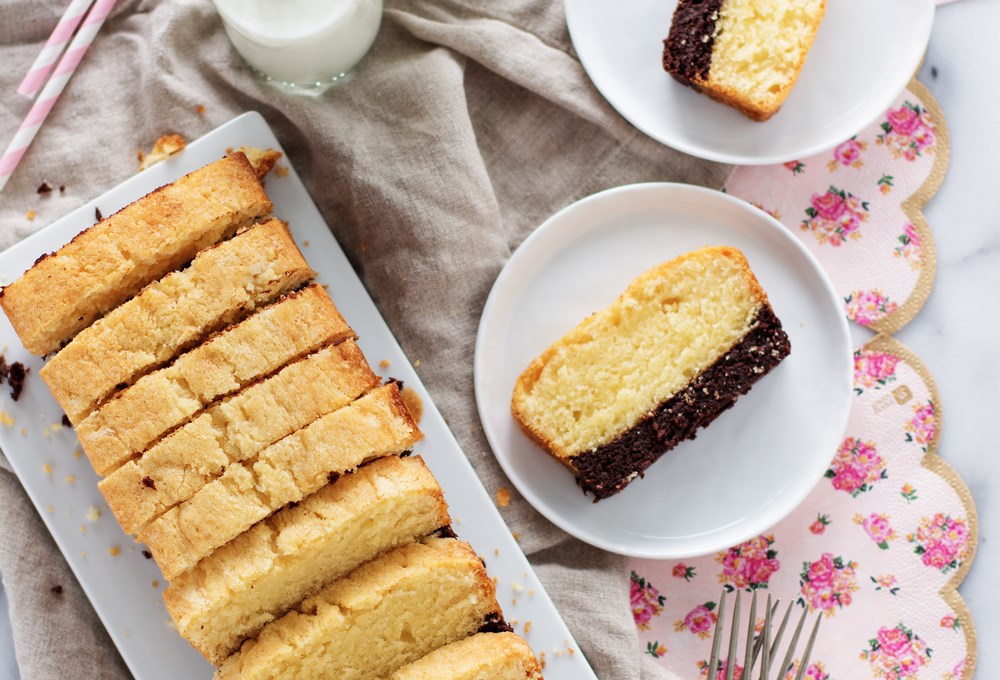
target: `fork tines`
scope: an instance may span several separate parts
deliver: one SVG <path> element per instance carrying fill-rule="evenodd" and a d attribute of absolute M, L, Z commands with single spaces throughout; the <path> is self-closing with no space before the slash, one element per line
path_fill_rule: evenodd
<path fill-rule="evenodd" d="M 772 635 L 772 627 L 779 609 L 780 601 L 773 602 L 768 594 L 766 605 L 764 623 L 760 633 L 756 632 L 757 594 L 754 590 L 750 604 L 750 612 L 744 645 L 742 680 L 751 680 L 754 668 L 759 668 L 759 680 L 784 680 L 789 672 L 794 668 L 795 654 L 809 611 L 804 609 L 796 624 L 794 632 L 781 662 L 774 663 L 795 602 L 789 602 L 776 632 Z M 735 680 L 735 672 L 738 664 L 737 649 L 739 644 L 741 601 L 742 591 L 737 591 L 731 621 L 727 654 L 725 665 L 725 680 Z M 708 680 L 714 680 L 720 671 L 720 650 L 726 627 L 726 615 L 727 591 L 723 591 L 720 598 L 708 669 Z M 799 668 L 793 680 L 803 680 L 820 626 L 821 616 L 817 615 L 807 642 L 799 661 Z"/>

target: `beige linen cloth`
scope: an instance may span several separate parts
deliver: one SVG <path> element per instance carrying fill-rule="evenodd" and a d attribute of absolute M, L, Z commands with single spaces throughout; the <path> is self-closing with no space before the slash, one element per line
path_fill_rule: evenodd
<path fill-rule="evenodd" d="M 0 199 L 0 249 L 6 248 L 134 174 L 137 150 L 170 130 L 194 139 L 246 110 L 259 110 L 275 131 L 408 356 L 420 360 L 419 372 L 490 494 L 510 485 L 496 463 L 479 426 L 472 383 L 473 348 L 479 315 L 492 283 L 509 255 L 545 217 L 581 197 L 620 184 L 659 180 L 721 186 L 728 168 L 696 160 L 652 142 L 622 119 L 593 88 L 571 46 L 561 1 L 388 0 L 378 41 L 351 79 L 317 99 L 289 96 L 260 81 L 235 55 L 209 0 L 133 1 L 119 3 Z M 17 661 L 24 680 L 128 677 L 128 671 L 4 459 L 0 458 L 0 568 L 8 598 Z M 640 649 L 630 613 L 626 560 L 573 540 L 542 518 L 517 494 L 502 513 L 600 678 L 666 678 Z M 0 0 L 0 143 L 6 144 L 30 105 L 13 92 L 63 10 L 67 0 Z M 65 193 L 35 194 L 42 180 L 66 187 Z"/>

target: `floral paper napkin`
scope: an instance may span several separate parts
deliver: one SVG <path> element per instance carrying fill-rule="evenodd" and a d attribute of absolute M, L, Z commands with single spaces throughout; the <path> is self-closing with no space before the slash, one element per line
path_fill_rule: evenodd
<path fill-rule="evenodd" d="M 854 401 L 848 428 L 823 478 L 804 503 L 769 532 L 713 555 L 685 561 L 632 560 L 631 600 L 643 651 L 683 678 L 705 677 L 720 590 L 758 591 L 792 602 L 794 612 L 810 611 L 824 617 L 823 629 L 805 676 L 811 680 L 853 680 L 866 677 L 899 680 L 972 678 L 975 664 L 975 632 L 969 612 L 956 591 L 973 560 L 978 527 L 975 508 L 966 485 L 936 453 L 942 410 L 933 380 L 919 358 L 888 335 L 912 319 L 928 296 L 935 273 L 934 240 L 920 210 L 937 189 L 948 164 L 948 138 L 943 116 L 929 92 L 915 80 L 880 120 L 832 151 L 777 166 L 736 169 L 726 189 L 773 215 L 801 239 L 829 273 L 850 320 L 883 333 L 855 351 Z M 797 660 L 786 676 L 791 680 L 799 669 Z M 724 678 L 721 666 L 712 677 Z"/>

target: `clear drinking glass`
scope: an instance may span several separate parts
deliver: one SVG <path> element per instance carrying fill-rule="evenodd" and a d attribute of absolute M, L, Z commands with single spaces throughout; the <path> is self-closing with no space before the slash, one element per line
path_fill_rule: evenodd
<path fill-rule="evenodd" d="M 261 74 L 293 91 L 319 92 L 348 73 L 369 50 L 375 39 L 381 22 L 383 0 L 213 0 L 232 43 L 245 60 Z"/>

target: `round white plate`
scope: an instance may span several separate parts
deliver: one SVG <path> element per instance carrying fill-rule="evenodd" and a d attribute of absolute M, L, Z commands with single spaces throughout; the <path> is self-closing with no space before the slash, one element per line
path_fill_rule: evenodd
<path fill-rule="evenodd" d="M 716 191 L 686 185 L 655 183 L 624 186 L 587 197 L 550 217 L 514 253 L 496 280 L 481 317 L 475 355 L 475 388 L 480 417 L 496 457 L 517 489 L 538 511 L 567 532 L 602 549 L 637 557 L 677 558 L 701 555 L 732 546 L 775 525 L 803 500 L 823 474 L 843 435 L 851 400 L 853 361 L 848 327 L 837 294 L 811 254 L 777 221 L 742 201 Z M 733 245 L 743 250 L 791 340 L 792 354 L 693 441 L 682 442 L 618 494 L 596 504 L 577 487 L 571 473 L 533 443 L 519 429 L 509 411 L 515 379 L 534 357 L 591 313 L 610 305 L 634 278 L 653 265 L 706 245 Z"/>
<path fill-rule="evenodd" d="M 619 113 L 639 129 L 664 144 L 701 158 L 745 165 L 778 163 L 801 158 L 829 149 L 851 137 L 885 111 L 913 76 L 926 49 L 934 16 L 934 0 L 828 0 L 826 13 L 799 79 L 781 110 L 767 122 L 759 123 L 676 82 L 662 68 L 662 43 L 669 31 L 676 0 L 625 0 L 621 2 L 565 0 L 568 25 L 575 49 L 595 86 Z"/>

